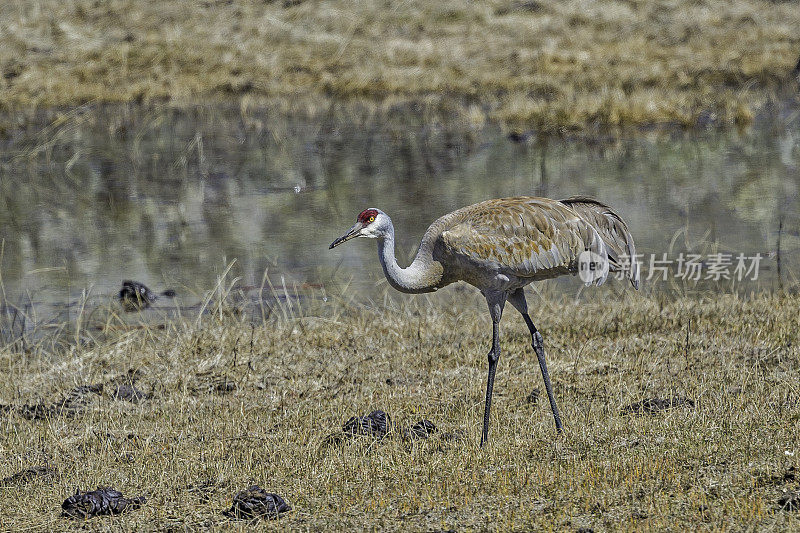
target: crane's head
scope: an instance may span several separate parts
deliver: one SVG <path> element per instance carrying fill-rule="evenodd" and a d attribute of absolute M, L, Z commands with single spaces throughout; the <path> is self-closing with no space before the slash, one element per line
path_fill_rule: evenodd
<path fill-rule="evenodd" d="M 359 214 L 356 222 L 345 234 L 338 238 L 330 245 L 329 250 L 353 238 L 359 237 L 374 238 L 383 238 L 390 230 L 391 222 L 388 216 L 380 210 L 375 208 L 368 208 Z"/>

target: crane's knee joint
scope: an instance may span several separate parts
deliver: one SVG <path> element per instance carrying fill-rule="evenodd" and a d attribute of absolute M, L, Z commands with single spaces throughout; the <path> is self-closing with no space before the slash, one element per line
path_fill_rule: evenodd
<path fill-rule="evenodd" d="M 493 350 L 488 353 L 488 360 L 490 363 L 494 363 L 498 361 L 500 356 L 499 352 L 496 352 Z"/>
<path fill-rule="evenodd" d="M 536 331 L 532 336 L 532 345 L 534 349 L 538 351 L 539 350 L 543 348 L 543 338 L 540 332 Z"/>

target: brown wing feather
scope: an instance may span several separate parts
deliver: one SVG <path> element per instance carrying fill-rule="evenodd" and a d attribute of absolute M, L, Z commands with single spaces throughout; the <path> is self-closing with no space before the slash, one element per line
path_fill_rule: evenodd
<path fill-rule="evenodd" d="M 636 252 L 632 236 L 627 225 L 620 216 L 607 205 L 592 198 L 581 196 L 574 196 L 560 201 L 585 220 L 597 230 L 607 247 L 611 271 L 624 271 L 634 287 L 638 289 L 639 283 L 639 266 L 636 260 Z"/>
<path fill-rule="evenodd" d="M 596 233 L 587 222 L 560 202 L 550 199 L 530 197 L 520 197 L 492 200 L 466 207 L 451 214 L 449 227 L 441 232 L 441 240 L 447 253 L 466 261 L 479 264 L 496 264 L 504 270 L 521 277 L 545 278 L 563 274 L 572 269 L 579 254 L 591 246 Z"/>

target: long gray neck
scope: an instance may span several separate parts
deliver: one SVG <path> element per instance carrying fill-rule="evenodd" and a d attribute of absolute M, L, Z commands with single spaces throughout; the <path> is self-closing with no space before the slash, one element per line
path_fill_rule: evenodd
<path fill-rule="evenodd" d="M 423 240 L 413 262 L 406 268 L 399 267 L 395 257 L 395 242 L 394 227 L 390 226 L 388 233 L 383 239 L 378 239 L 378 248 L 380 261 L 387 279 L 392 287 L 402 292 L 409 293 L 419 293 L 436 291 L 442 278 L 443 269 L 441 264 L 432 258 L 432 243 Z"/>

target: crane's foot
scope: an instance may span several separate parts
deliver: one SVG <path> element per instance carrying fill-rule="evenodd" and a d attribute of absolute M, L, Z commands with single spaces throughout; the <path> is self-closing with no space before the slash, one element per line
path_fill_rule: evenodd
<path fill-rule="evenodd" d="M 483 425 L 480 447 L 483 448 L 488 439 L 488 433 L 489 427 L 491 406 L 493 387 L 497 364 L 500 355 L 498 348 L 495 352 L 494 348 L 488 355 L 489 369 L 487 381 L 487 386 Z"/>

